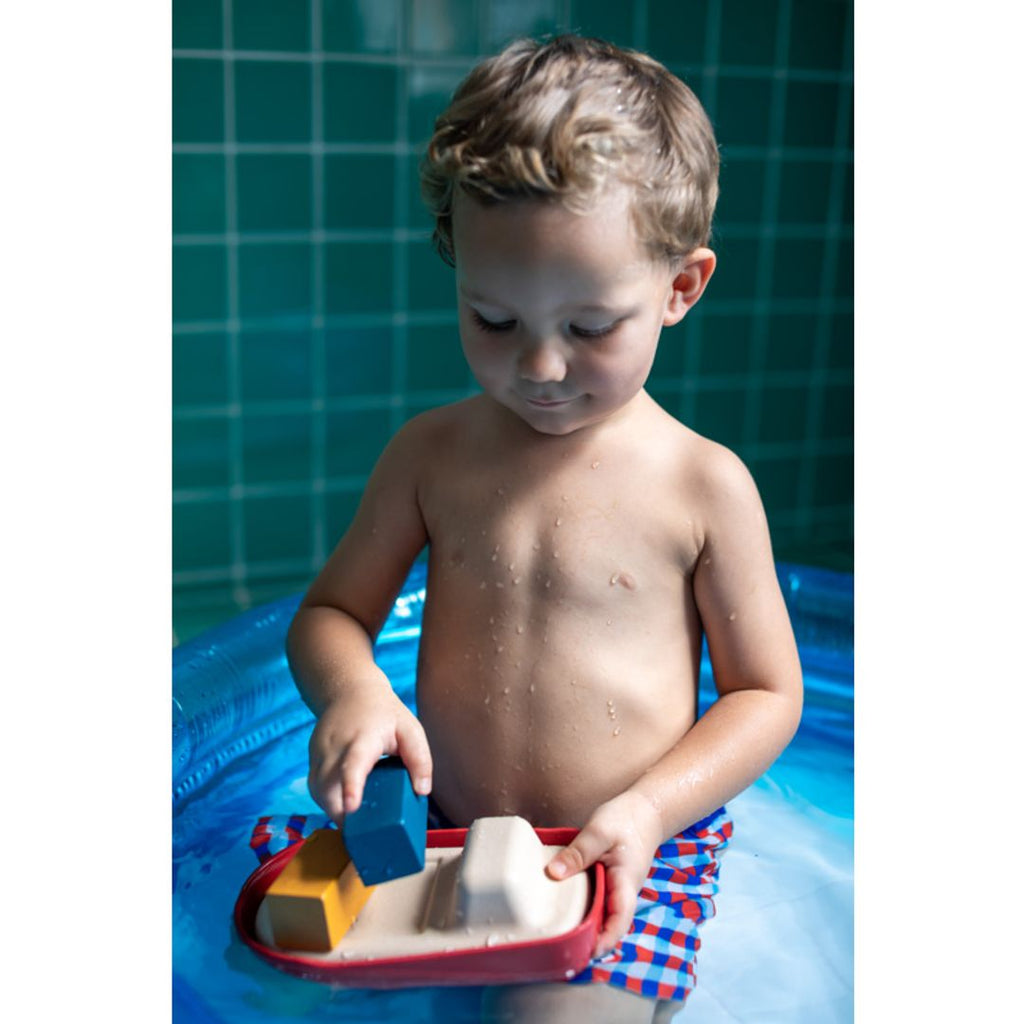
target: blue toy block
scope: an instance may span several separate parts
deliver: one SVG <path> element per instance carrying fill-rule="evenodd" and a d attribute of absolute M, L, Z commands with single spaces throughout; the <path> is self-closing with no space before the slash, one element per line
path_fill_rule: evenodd
<path fill-rule="evenodd" d="M 356 811 L 345 816 L 343 823 L 343 835 L 346 848 L 363 883 L 369 886 L 422 871 L 425 864 L 427 813 L 427 798 L 414 793 L 410 778 L 400 758 L 393 756 L 379 760 L 367 778 L 362 802 Z"/>

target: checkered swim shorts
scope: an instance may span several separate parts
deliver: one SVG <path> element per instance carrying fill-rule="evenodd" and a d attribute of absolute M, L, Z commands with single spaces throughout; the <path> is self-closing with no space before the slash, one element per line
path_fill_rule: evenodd
<path fill-rule="evenodd" d="M 698 927 L 715 913 L 714 897 L 718 891 L 719 858 L 732 836 L 733 824 L 724 807 L 663 843 L 658 849 L 645 885 L 639 893 L 637 909 L 630 930 L 606 957 L 594 960 L 570 983 L 603 982 L 646 997 L 683 1001 L 696 984 L 695 969 L 696 952 L 700 947 Z"/>
<path fill-rule="evenodd" d="M 700 945 L 697 928 L 716 913 L 713 898 L 718 892 L 719 857 L 732 836 L 733 824 L 724 807 L 659 846 L 646 883 L 639 893 L 636 913 L 630 929 L 609 955 L 592 961 L 569 983 L 602 982 L 655 999 L 684 1000 L 695 985 L 695 957 Z M 280 850 L 293 845 L 318 828 L 331 827 L 331 821 L 324 815 L 261 816 L 253 830 L 250 845 L 261 863 Z"/>

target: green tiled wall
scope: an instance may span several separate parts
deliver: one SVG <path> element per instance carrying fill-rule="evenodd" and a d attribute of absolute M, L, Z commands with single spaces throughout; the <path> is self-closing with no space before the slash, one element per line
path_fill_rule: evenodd
<path fill-rule="evenodd" d="M 451 272 L 430 249 L 430 223 L 419 203 L 416 164 L 434 119 L 469 66 L 513 36 L 574 29 L 647 50 L 684 78 L 702 99 L 715 125 L 722 152 L 722 193 L 713 231 L 720 266 L 703 300 L 682 325 L 666 331 L 648 388 L 664 406 L 697 429 L 735 448 L 753 470 L 765 500 L 778 556 L 851 569 L 853 480 L 852 235 L 852 1 L 843 0 L 173 0 L 173 378 L 175 628 L 182 637 L 247 605 L 304 587 L 343 531 L 381 446 L 406 418 L 434 404 L 464 396 L 473 386 L 458 349 Z"/>

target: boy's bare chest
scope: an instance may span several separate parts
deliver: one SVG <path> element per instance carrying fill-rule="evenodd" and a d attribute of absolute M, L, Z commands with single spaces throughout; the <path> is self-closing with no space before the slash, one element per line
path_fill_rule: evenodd
<path fill-rule="evenodd" d="M 474 460 L 460 467 L 457 460 L 446 460 L 425 496 L 424 509 L 434 565 L 450 578 L 459 578 L 461 591 L 479 590 L 480 599 L 497 597 L 496 590 L 511 602 L 529 595 L 552 601 L 570 598 L 575 602 L 604 604 L 617 593 L 641 600 L 677 588 L 690 556 L 686 514 L 666 485 L 640 466 L 621 456 L 605 459 L 595 457 L 571 462 L 559 459 Z"/>

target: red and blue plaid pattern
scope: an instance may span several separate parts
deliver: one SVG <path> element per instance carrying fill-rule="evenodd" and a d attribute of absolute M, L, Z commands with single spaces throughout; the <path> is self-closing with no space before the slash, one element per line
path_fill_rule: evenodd
<path fill-rule="evenodd" d="M 249 844 L 261 864 L 278 852 L 299 842 L 307 835 L 318 829 L 329 827 L 335 827 L 330 819 L 323 815 L 296 815 L 291 816 L 277 815 L 260 817 L 253 829 Z"/>
<path fill-rule="evenodd" d="M 719 857 L 732 836 L 733 824 L 724 807 L 660 845 L 648 874 L 647 884 L 640 890 L 637 908 L 630 930 L 606 957 L 593 960 L 571 983 L 602 982 L 651 998 L 683 1001 L 696 984 L 695 969 L 696 952 L 701 947 L 697 928 L 715 913 L 714 897 L 718 890 Z"/>

